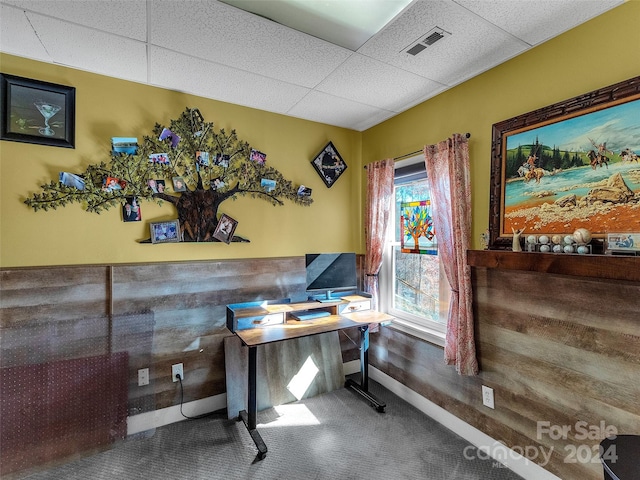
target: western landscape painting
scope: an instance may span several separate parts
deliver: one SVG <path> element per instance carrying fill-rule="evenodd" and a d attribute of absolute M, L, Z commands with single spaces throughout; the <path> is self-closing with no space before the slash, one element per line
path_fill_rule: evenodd
<path fill-rule="evenodd" d="M 530 234 L 554 234 L 571 233 L 578 228 L 587 228 L 596 236 L 603 236 L 608 232 L 640 232 L 640 100 L 636 95 L 635 99 L 570 118 L 521 131 L 515 131 L 504 136 L 502 156 L 502 173 L 501 236 L 521 229 Z"/>

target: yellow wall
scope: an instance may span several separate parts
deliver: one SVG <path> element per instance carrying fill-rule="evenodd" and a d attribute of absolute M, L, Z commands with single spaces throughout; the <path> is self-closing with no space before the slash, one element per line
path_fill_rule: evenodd
<path fill-rule="evenodd" d="M 1 72 L 76 87 L 76 149 L 70 149 L 4 141 L 0 142 L 0 263 L 1 267 L 77 264 L 142 262 L 290 256 L 308 252 L 353 251 L 360 253 L 362 243 L 359 213 L 361 209 L 361 133 L 243 107 L 3 54 L 0 58 Z M 288 202 L 280 208 L 258 199 L 241 198 L 224 202 L 218 213 L 226 213 L 239 221 L 236 234 L 251 240 L 249 244 L 197 243 L 150 245 L 136 242 L 149 237 L 148 222 L 176 218 L 177 213 L 172 205 L 165 203 L 161 208 L 150 202 L 142 204 L 142 222 L 123 223 L 119 207 L 97 215 L 85 212 L 78 203 L 50 212 L 34 212 L 22 202 L 38 190 L 39 186 L 58 178 L 59 171 L 82 173 L 89 163 L 109 162 L 110 140 L 112 136 L 141 136 L 150 134 L 155 122 L 166 125 L 187 107 L 198 107 L 207 121 L 214 121 L 216 128 L 235 129 L 239 137 L 267 155 L 267 162 L 282 172 L 287 179 L 312 188 L 314 203 L 308 208 Z M 309 162 L 331 140 L 348 165 L 347 170 L 330 189 L 326 187 Z"/>
<path fill-rule="evenodd" d="M 362 157 L 365 164 L 382 158 L 395 157 L 421 149 L 425 144 L 434 144 L 456 133 L 471 133 L 470 145 L 470 157 L 472 181 L 473 248 L 480 248 L 480 235 L 488 226 L 492 125 L 496 123 L 578 95 L 640 75 L 640 36 L 629 32 L 637 32 L 640 21 L 640 1 L 632 0 L 493 69 L 364 132 Z"/>
<path fill-rule="evenodd" d="M 640 37 L 634 33 L 640 20 L 640 1 L 632 0 L 550 41 L 377 126 L 361 133 L 242 107 L 11 56 L 0 53 L 0 69 L 6 73 L 77 87 L 76 150 L 0 141 L 0 267 L 20 266 L 269 257 L 297 255 L 312 251 L 365 251 L 362 233 L 363 189 L 363 163 L 404 154 L 442 140 L 456 132 L 470 132 L 473 216 L 473 248 L 479 248 L 479 236 L 488 226 L 490 172 L 491 127 L 495 123 L 640 74 Z M 109 159 L 110 137 L 147 135 L 155 123 L 168 123 L 188 106 L 199 108 L 207 120 L 227 129 L 235 128 L 241 138 L 268 155 L 267 160 L 295 183 L 303 183 L 313 188 L 314 203 L 309 209 L 288 203 L 280 208 L 259 200 L 245 199 L 225 202 L 220 210 L 239 220 L 237 234 L 251 239 L 251 244 L 195 244 L 141 245 L 135 241 L 148 237 L 147 222 L 176 217 L 174 207 L 143 204 L 143 223 L 122 223 L 118 208 L 99 215 L 87 213 L 75 204 L 54 212 L 33 212 L 22 203 L 26 197 L 39 190 L 37 186 L 56 178 L 60 170 L 80 172 L 89 164 Z M 326 188 L 309 163 L 311 158 L 331 139 L 350 167 L 331 189 Z"/>

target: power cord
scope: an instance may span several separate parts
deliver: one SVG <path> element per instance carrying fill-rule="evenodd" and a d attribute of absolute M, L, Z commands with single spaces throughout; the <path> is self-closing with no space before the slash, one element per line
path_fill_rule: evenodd
<path fill-rule="evenodd" d="M 220 413 L 216 411 L 196 416 L 188 416 L 183 413 L 184 387 L 183 389 L 182 379 L 180 374 L 176 374 L 176 378 L 178 379 L 180 386 L 181 393 L 180 402 L 180 412 L 183 417 L 191 420 L 195 420 L 200 419 L 214 415 Z"/>

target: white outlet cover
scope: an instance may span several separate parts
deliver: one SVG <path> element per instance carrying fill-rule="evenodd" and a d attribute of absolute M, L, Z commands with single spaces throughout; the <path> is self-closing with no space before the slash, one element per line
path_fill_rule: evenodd
<path fill-rule="evenodd" d="M 484 385 L 482 385 L 482 391 L 483 405 L 484 405 L 492 409 L 494 409 L 494 393 L 493 389 Z"/>
<path fill-rule="evenodd" d="M 144 386 L 149 384 L 149 368 L 145 368 L 143 369 L 139 369 L 138 372 L 138 385 L 140 386 Z"/>

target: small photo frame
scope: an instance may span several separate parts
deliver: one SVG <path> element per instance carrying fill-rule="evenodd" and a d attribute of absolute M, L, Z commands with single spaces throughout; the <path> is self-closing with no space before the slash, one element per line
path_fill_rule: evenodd
<path fill-rule="evenodd" d="M 60 183 L 66 186 L 73 187 L 79 190 L 85 190 L 85 182 L 83 177 L 79 175 L 68 172 L 59 172 L 59 179 Z"/>
<path fill-rule="evenodd" d="M 165 193 L 166 184 L 164 179 L 158 179 L 157 178 L 156 183 L 157 192 L 161 194 L 164 193 Z"/>
<path fill-rule="evenodd" d="M 179 143 L 181 139 L 177 134 L 173 133 L 170 129 L 164 127 L 158 139 L 162 141 L 166 140 L 170 142 L 171 146 L 171 147 L 175 149 Z"/>
<path fill-rule="evenodd" d="M 117 153 L 133 155 L 137 153 L 138 145 L 138 139 L 135 137 L 112 137 L 112 152 Z"/>
<path fill-rule="evenodd" d="M 210 181 L 210 186 L 212 190 L 217 190 L 222 188 L 226 185 L 224 181 L 219 177 L 216 178 Z"/>
<path fill-rule="evenodd" d="M 197 167 L 205 167 L 209 166 L 209 152 L 200 151 L 196 151 L 196 163 Z"/>
<path fill-rule="evenodd" d="M 149 162 L 154 164 L 165 165 L 169 165 L 170 163 L 169 158 L 167 153 L 157 153 L 153 154 L 149 154 Z"/>
<path fill-rule="evenodd" d="M 175 243 L 180 241 L 180 231 L 179 222 L 177 219 L 168 221 L 150 223 L 151 240 L 153 244 L 160 243 Z"/>
<path fill-rule="evenodd" d="M 130 222 L 141 221 L 141 210 L 137 200 L 135 197 L 126 197 L 125 203 L 122 208 L 123 220 L 125 222 Z"/>
<path fill-rule="evenodd" d="M 257 163 L 257 164 L 262 165 L 266 164 L 266 159 L 267 155 L 264 153 L 254 149 L 252 149 L 250 155 L 250 160 Z"/>
<path fill-rule="evenodd" d="M 0 74 L 0 139 L 19 142 L 71 148 L 75 148 L 75 88 L 6 74 Z"/>
<path fill-rule="evenodd" d="M 333 144 L 330 141 L 316 156 L 311 163 L 322 179 L 327 187 L 330 188 L 348 167 Z"/>
<path fill-rule="evenodd" d="M 183 177 L 173 177 L 172 181 L 173 183 L 173 188 L 175 192 L 182 192 L 186 191 L 186 185 Z"/>
<path fill-rule="evenodd" d="M 297 191 L 297 195 L 303 197 L 310 197 L 312 193 L 312 189 L 301 184 Z"/>
<path fill-rule="evenodd" d="M 640 251 L 640 233 L 609 233 L 607 236 L 607 250 L 612 251 L 621 251 L 636 252 Z"/>
<path fill-rule="evenodd" d="M 113 177 L 107 176 L 103 181 L 102 190 L 106 192 L 111 192 L 119 190 L 123 190 L 127 184 L 125 180 L 120 179 Z"/>
<path fill-rule="evenodd" d="M 232 241 L 235 230 L 237 226 L 238 222 L 234 219 L 225 214 L 223 214 L 220 218 L 213 234 L 213 237 L 223 242 L 228 244 Z"/>
<path fill-rule="evenodd" d="M 276 181 L 274 180 L 262 178 L 261 181 L 261 186 L 266 192 L 270 192 L 274 190 L 276 186 Z"/>

